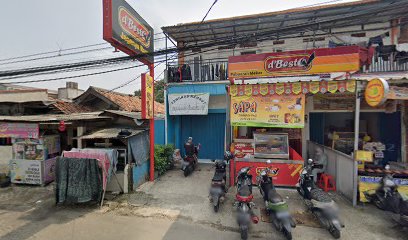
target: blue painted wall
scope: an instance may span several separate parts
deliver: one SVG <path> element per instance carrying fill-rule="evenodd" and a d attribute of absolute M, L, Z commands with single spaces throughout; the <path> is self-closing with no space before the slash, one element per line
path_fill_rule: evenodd
<path fill-rule="evenodd" d="M 133 169 L 133 188 L 136 188 L 145 182 L 149 175 L 149 161 L 147 161 L 138 166 L 136 165 Z"/>
<path fill-rule="evenodd" d="M 165 120 L 163 119 L 159 119 L 154 121 L 155 125 L 155 144 L 165 145 Z"/>

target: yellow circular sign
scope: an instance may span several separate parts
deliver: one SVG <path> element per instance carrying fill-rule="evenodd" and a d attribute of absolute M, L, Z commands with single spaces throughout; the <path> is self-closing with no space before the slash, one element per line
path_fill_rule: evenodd
<path fill-rule="evenodd" d="M 374 107 L 383 104 L 386 100 L 389 91 L 389 87 L 388 83 L 384 79 L 378 78 L 369 81 L 366 87 L 364 96 L 366 101 L 369 106 Z"/>

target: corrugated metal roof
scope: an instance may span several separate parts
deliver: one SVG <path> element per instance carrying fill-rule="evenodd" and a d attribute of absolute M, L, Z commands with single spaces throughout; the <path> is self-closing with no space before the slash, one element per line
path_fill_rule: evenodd
<path fill-rule="evenodd" d="M 179 42 L 195 44 L 199 41 L 215 40 L 220 41 L 228 41 L 230 45 L 232 40 L 244 40 L 251 36 L 253 40 L 266 39 L 284 39 L 285 37 L 298 36 L 307 32 L 312 32 L 311 27 L 319 26 L 319 29 L 329 29 L 357 25 L 362 25 L 389 21 L 400 17 L 407 16 L 408 6 L 405 0 L 385 1 L 371 0 L 369 1 L 360 1 L 356 2 L 326 5 L 315 7 L 290 9 L 283 11 L 265 13 L 204 21 L 203 23 L 199 22 L 180 24 L 173 26 L 162 27 L 163 32 L 167 33 L 170 37 Z"/>
<path fill-rule="evenodd" d="M 83 135 L 75 138 L 80 139 L 116 139 L 121 131 L 126 130 L 130 132 L 130 135 L 129 135 L 125 137 L 120 137 L 123 138 L 128 138 L 136 135 L 146 130 L 141 130 L 122 128 L 108 128 L 104 129 L 98 130 L 92 133 Z"/>
<path fill-rule="evenodd" d="M 104 112 L 115 114 L 117 115 L 126 117 L 134 119 L 142 119 L 141 114 L 141 112 L 132 112 L 117 110 L 105 110 Z M 164 119 L 165 115 L 163 114 L 156 114 L 155 112 L 155 119 Z"/>
<path fill-rule="evenodd" d="M 73 121 L 94 120 L 104 120 L 111 119 L 110 117 L 106 116 L 98 116 L 103 112 L 88 112 L 90 113 L 86 113 L 64 114 L 53 114 L 35 115 L 13 116 L 0 116 L 0 121 L 26 122 L 48 122 L 69 121 Z"/>

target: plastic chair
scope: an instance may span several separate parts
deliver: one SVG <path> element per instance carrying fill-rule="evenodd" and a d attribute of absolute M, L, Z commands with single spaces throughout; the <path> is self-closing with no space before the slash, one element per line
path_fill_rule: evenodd
<path fill-rule="evenodd" d="M 336 191 L 336 185 L 333 176 L 332 176 L 328 174 L 322 173 L 319 178 L 318 181 L 318 186 L 326 192 L 331 191 Z"/>

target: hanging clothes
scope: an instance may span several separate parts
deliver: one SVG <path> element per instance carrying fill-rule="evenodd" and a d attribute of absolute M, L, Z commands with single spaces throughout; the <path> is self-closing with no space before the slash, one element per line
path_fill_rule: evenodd
<path fill-rule="evenodd" d="M 81 203 L 93 201 L 101 202 L 103 188 L 102 179 L 102 171 L 96 159 L 66 158 L 57 158 L 56 171 L 56 203 Z"/>
<path fill-rule="evenodd" d="M 217 62 L 215 69 L 215 80 L 219 80 L 219 67 Z"/>
<path fill-rule="evenodd" d="M 225 70 L 223 62 L 220 66 L 220 80 L 225 80 Z"/>
<path fill-rule="evenodd" d="M 211 64 L 211 80 L 214 80 L 214 75 L 215 73 L 214 66 L 215 65 Z"/>

